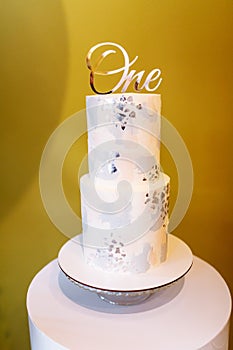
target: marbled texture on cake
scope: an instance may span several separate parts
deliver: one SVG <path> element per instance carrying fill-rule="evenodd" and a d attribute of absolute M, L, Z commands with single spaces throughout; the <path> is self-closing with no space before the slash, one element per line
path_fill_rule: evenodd
<path fill-rule="evenodd" d="M 161 109 L 160 95 L 142 94 L 133 93 L 135 94 L 121 94 L 89 96 L 86 97 L 88 136 L 88 149 L 89 155 L 88 160 L 90 174 L 96 168 L 95 163 L 100 157 L 103 163 L 105 152 L 114 159 L 117 154 L 121 154 L 122 147 L 124 148 L 126 141 L 128 151 L 132 148 L 131 159 L 135 158 L 138 152 L 135 148 L 141 146 L 147 151 L 147 157 L 154 157 L 154 162 L 159 165 L 160 161 L 159 157 L 160 153 L 160 107 Z M 114 144 L 118 144 L 118 150 Z M 99 149 L 99 156 L 96 155 Z M 108 154 L 112 150 L 112 155 Z"/>
<path fill-rule="evenodd" d="M 86 262 L 96 268 L 100 268 L 106 271 L 137 273 L 144 273 L 149 269 L 165 261 L 167 252 L 167 235 L 170 180 L 168 176 L 160 172 L 160 118 L 161 102 L 160 95 L 152 94 L 125 93 L 121 94 L 86 96 L 88 135 L 88 154 L 89 174 L 84 175 L 80 180 L 81 203 L 83 230 L 83 251 Z"/>

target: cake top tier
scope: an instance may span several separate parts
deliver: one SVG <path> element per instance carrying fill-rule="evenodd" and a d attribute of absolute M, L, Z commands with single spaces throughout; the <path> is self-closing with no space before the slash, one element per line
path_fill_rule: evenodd
<path fill-rule="evenodd" d="M 161 99 L 159 94 L 153 94 L 124 93 L 126 94 L 116 94 L 87 96 L 86 100 L 88 132 L 88 151 L 89 169 L 90 173 L 102 173 L 105 177 L 112 173 L 116 177 L 117 170 L 126 176 L 127 172 L 131 180 L 144 172 L 146 173 L 152 169 L 158 169 L 159 165 L 160 141 L 160 121 Z"/>

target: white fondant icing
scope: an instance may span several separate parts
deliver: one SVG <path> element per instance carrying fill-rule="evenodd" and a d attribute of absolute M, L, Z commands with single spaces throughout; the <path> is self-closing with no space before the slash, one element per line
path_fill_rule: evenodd
<path fill-rule="evenodd" d="M 95 228 L 112 229 L 121 228 L 131 224 L 135 220 L 139 221 L 143 214 L 147 219 L 151 218 L 151 227 L 160 217 L 164 211 L 164 204 L 168 203 L 169 189 L 169 177 L 166 175 L 161 173 L 158 181 L 151 182 L 147 181 L 135 181 L 130 184 L 129 182 L 118 182 L 115 180 L 104 180 L 101 178 L 96 178 L 96 180 L 93 184 L 91 177 L 87 174 L 80 179 L 81 197 L 81 208 L 87 212 L 82 222 Z"/>
<path fill-rule="evenodd" d="M 142 94 L 116 94 L 104 96 L 86 96 L 87 112 L 89 167 L 89 171 L 92 172 L 100 165 L 95 163 L 101 159 L 102 166 L 107 161 L 114 157 L 117 151 L 125 157 L 129 156 L 135 163 L 143 164 L 144 170 L 148 169 L 151 164 L 151 158 L 154 158 L 154 163 L 159 164 L 160 139 L 160 110 L 161 106 L 160 95 Z"/>
<path fill-rule="evenodd" d="M 99 268 L 109 271 L 141 273 L 146 271 L 151 267 L 157 265 L 166 259 L 166 251 L 168 216 L 169 188 L 170 179 L 167 175 L 160 173 L 159 166 L 160 140 L 160 114 L 161 104 L 160 95 L 127 93 L 99 96 L 87 96 L 88 151 L 89 167 L 89 174 L 84 175 L 80 180 L 84 254 L 87 263 Z"/>

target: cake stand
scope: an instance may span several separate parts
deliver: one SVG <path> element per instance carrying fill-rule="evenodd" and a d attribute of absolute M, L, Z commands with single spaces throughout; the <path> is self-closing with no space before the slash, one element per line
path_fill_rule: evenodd
<path fill-rule="evenodd" d="M 108 272 L 93 268 L 85 263 L 81 242 L 83 237 L 80 235 L 75 238 L 70 240 L 63 245 L 58 254 L 58 263 L 60 268 L 67 278 L 78 286 L 92 292 L 97 293 L 100 298 L 111 303 L 122 305 L 128 305 L 140 303 L 159 290 L 166 288 L 180 279 L 188 272 L 192 265 L 193 257 L 191 250 L 182 240 L 170 234 L 168 236 L 168 253 L 166 261 L 156 267 L 150 269 L 145 273 L 136 274 L 124 273 Z"/>

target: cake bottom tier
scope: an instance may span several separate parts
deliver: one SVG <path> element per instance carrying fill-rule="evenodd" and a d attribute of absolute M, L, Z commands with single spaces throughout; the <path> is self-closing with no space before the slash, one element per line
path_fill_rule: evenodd
<path fill-rule="evenodd" d="M 159 179 L 153 182 L 141 180 L 131 184 L 131 189 L 128 182 L 125 188 L 120 189 L 117 185 L 116 181 L 93 181 L 91 177 L 87 174 L 82 177 L 80 182 L 81 190 L 81 201 L 83 232 L 83 252 L 86 263 L 94 267 L 113 272 L 143 273 L 166 260 L 167 250 L 167 233 L 170 179 L 167 175 L 161 173 Z"/>

